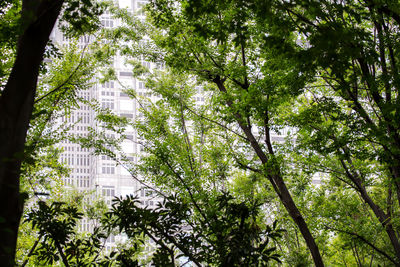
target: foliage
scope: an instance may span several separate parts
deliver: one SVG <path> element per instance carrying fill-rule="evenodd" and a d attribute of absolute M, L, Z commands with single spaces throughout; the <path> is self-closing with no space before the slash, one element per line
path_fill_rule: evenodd
<path fill-rule="evenodd" d="M 0 134 L 5 142 L 1 145 L 0 184 L 2 203 L 0 207 L 0 231 L 2 242 L 0 249 L 0 259 L 1 265 L 10 266 L 14 265 L 18 229 L 26 194 L 20 192 L 20 182 L 21 164 L 26 155 L 24 149 L 28 151 L 34 147 L 25 147 L 25 141 L 33 111 L 36 93 L 39 72 L 44 70 L 42 63 L 51 32 L 56 22 L 64 3 L 66 8 L 62 14 L 67 15 L 73 15 L 80 11 L 80 17 L 69 16 L 69 20 L 77 32 L 89 29 L 89 26 L 94 25 L 98 22 L 98 17 L 101 13 L 100 5 L 85 0 L 82 6 L 79 1 L 67 1 L 61 0 L 53 1 L 41 0 L 39 1 L 2 1 L 0 8 L 0 33 L 1 43 L 0 50 L 3 56 L 0 66 L 0 87 L 1 93 L 0 97 L 1 129 Z M 7 41 L 3 42 L 7 35 L 12 37 Z M 52 49 L 47 49 L 50 55 Z M 41 109 L 39 113 L 44 113 Z"/>
<path fill-rule="evenodd" d="M 67 0 L 60 20 L 61 24 L 61 27 L 64 31 L 67 36 L 75 36 L 85 34 L 90 34 L 94 32 L 100 28 L 100 17 L 105 11 L 109 4 L 107 1 L 98 1 L 86 0 L 82 1 L 72 0 Z"/>
<path fill-rule="evenodd" d="M 379 254 L 380 260 L 398 264 L 400 257 L 397 215 L 399 210 L 398 185 L 398 117 L 398 29 L 399 25 L 398 4 L 387 1 L 347 1 L 346 3 L 326 1 L 215 1 L 212 6 L 206 1 L 154 1 L 148 6 L 150 24 L 148 33 L 159 48 L 166 63 L 181 75 L 192 75 L 212 91 L 212 119 L 232 130 L 239 128 L 248 140 L 241 140 L 248 155 L 254 155 L 257 160 L 244 165 L 250 170 L 263 173 L 271 183 L 278 196 L 303 235 L 317 265 L 322 265 L 317 251 L 313 249 L 313 238 L 304 233 L 307 228 L 314 232 L 319 247 L 323 248 L 331 233 L 346 241 L 359 242 L 356 247 Z M 272 142 L 271 136 L 284 129 L 291 125 L 296 143 L 290 142 L 285 146 Z M 322 188 L 327 192 L 316 197 L 308 184 L 317 176 L 330 186 Z M 294 203 L 308 223 L 307 227 L 296 221 Z M 353 255 L 358 265 L 362 262 L 353 245 Z M 358 214 L 357 210 L 366 205 L 369 211 Z M 290 197 L 285 195 L 285 185 L 289 188 Z M 379 240 L 375 241 L 375 233 L 379 233 Z M 348 216 L 357 218 L 348 221 Z"/>
<path fill-rule="evenodd" d="M 19 14 L 21 6 L 18 0 L 14 1 L 3 1 L 0 5 L 0 50 L 2 55 L 10 55 L 7 57 L 2 57 L 2 61 L 0 63 L 0 88 L 4 88 L 6 82 L 13 63 L 14 63 L 15 44 L 18 33 L 18 20 L 20 16 Z"/>
<path fill-rule="evenodd" d="M 78 220 L 83 216 L 76 207 L 60 202 L 51 202 L 51 204 L 41 201 L 27 213 L 25 221 L 30 223 L 32 229 L 37 231 L 37 239 L 25 259 L 24 266 L 29 262 L 41 265 L 53 265 L 60 261 L 66 266 L 89 266 L 96 264 L 103 266 L 110 266 L 116 264 L 122 264 L 126 266 L 139 266 L 136 256 L 140 251 L 140 243 L 134 243 L 127 247 L 116 248 L 109 254 L 103 253 L 105 239 L 112 232 L 124 233 L 132 240 L 144 240 L 149 237 L 157 246 L 151 261 L 157 266 L 167 266 L 172 265 L 185 259 L 199 266 L 205 263 L 211 266 L 241 266 L 245 265 L 260 266 L 265 266 L 272 260 L 279 262 L 279 254 L 275 253 L 276 248 L 270 245 L 271 240 L 275 241 L 280 238 L 282 230 L 277 229 L 276 221 L 272 226 L 263 227 L 256 219 L 259 211 L 259 205 L 253 204 L 249 206 L 244 203 L 235 203 L 229 194 L 225 193 L 217 197 L 215 205 L 209 205 L 210 210 L 206 211 L 208 217 L 202 219 L 196 218 L 189 204 L 174 196 L 168 197 L 154 209 L 141 208 L 139 201 L 136 197 L 116 198 L 111 209 L 102 220 L 102 226 L 95 228 L 90 235 L 83 235 L 78 233 L 76 228 Z"/>
<path fill-rule="evenodd" d="M 257 221 L 259 206 L 254 204 L 248 205 L 244 203 L 235 203 L 231 195 L 224 193 L 208 203 L 202 212 L 206 215 L 202 218 L 198 218 L 193 211 L 193 204 L 175 196 L 166 197 L 155 209 L 140 208 L 138 199 L 134 197 L 120 198 L 116 199 L 110 212 L 106 214 L 106 219 L 111 227 L 117 227 L 125 232 L 129 237 L 146 236 L 152 240 L 158 245 L 153 258 L 155 266 L 175 266 L 174 262 L 180 258 L 187 259 L 198 267 L 205 263 L 211 266 L 264 266 L 272 260 L 279 261 L 279 255 L 275 252 L 276 248 L 269 245 L 270 240 L 275 240 L 280 237 L 281 230 L 276 228 L 276 223 L 271 226 L 263 227 Z"/>
<path fill-rule="evenodd" d="M 35 256 L 37 264 L 53 265 L 61 260 L 65 266 L 90 266 L 96 262 L 103 247 L 103 240 L 107 237 L 99 228 L 95 228 L 90 235 L 80 236 L 76 230 L 77 221 L 82 218 L 83 214 L 79 212 L 77 208 L 60 202 L 53 202 L 49 205 L 43 201 L 39 201 L 37 208 L 31 210 L 26 216 L 26 222 L 30 222 L 33 229 L 37 230 L 38 234 L 37 241 L 40 244 L 36 247 L 32 247 L 31 255 Z"/>
<path fill-rule="evenodd" d="M 30 206 L 40 194 L 50 195 L 53 201 L 60 201 L 77 202 L 74 198 L 67 199 L 66 195 L 73 195 L 70 190 L 64 188 L 62 180 L 70 174 L 70 167 L 61 161 L 60 156 L 63 151 L 58 147 L 58 143 L 67 140 L 79 143 L 84 147 L 83 139 L 70 134 L 70 130 L 74 128 L 77 121 L 82 119 L 74 111 L 82 105 L 86 105 L 97 113 L 102 113 L 99 103 L 90 101 L 81 96 L 84 91 L 92 87 L 97 80 L 96 74 L 104 68 L 104 64 L 108 64 L 112 51 L 106 47 L 100 46 L 100 40 L 92 38 L 91 44 L 86 44 L 82 49 L 78 49 L 79 45 L 78 40 L 70 42 L 68 46 L 59 47 L 53 45 L 46 61 L 42 66 L 34 108 L 27 137 L 21 171 L 21 190 L 29 197 L 25 205 Z M 31 232 L 27 231 L 27 224 L 21 224 L 22 229 L 19 236 L 17 261 L 21 262 L 32 246 L 36 237 Z M 98 218 L 98 208 L 92 209 L 86 216 Z M 106 144 L 118 144 L 115 140 L 102 141 Z M 103 133 L 97 132 L 96 138 Z M 76 119 L 72 123 L 71 116 Z M 110 128 L 114 122 L 109 122 Z"/>
<path fill-rule="evenodd" d="M 136 198 L 118 199 L 108 216 L 111 221 L 110 229 L 117 226 L 131 237 L 148 236 L 159 244 L 153 259 L 155 264 L 166 265 L 174 261 L 176 256 L 182 254 L 194 262 L 220 265 L 260 264 L 260 255 L 266 252 L 266 262 L 275 257 L 272 251 L 264 251 L 263 243 L 274 229 L 258 222 L 267 214 L 275 219 L 279 218 L 286 232 L 283 236 L 283 262 L 289 265 L 309 265 L 311 260 L 304 246 L 311 252 L 315 265 L 322 266 L 322 256 L 326 263 L 341 265 L 390 264 L 398 265 L 400 261 L 399 228 L 400 187 L 399 98 L 399 4 L 391 1 L 236 1 L 164 1 L 153 0 L 147 8 L 149 23 L 142 24 L 125 12 L 118 9 L 115 14 L 126 22 L 126 26 L 107 33 L 112 40 L 124 40 L 120 45 L 122 55 L 128 56 L 135 76 L 145 82 L 155 97 L 148 98 L 140 96 L 133 90 L 126 89 L 141 107 L 142 118 L 134 124 L 140 135 L 139 144 L 146 153 L 139 165 L 130 169 L 133 175 L 143 177 L 157 186 L 166 199 L 154 210 L 140 208 Z M 101 113 L 99 120 L 104 119 L 106 128 L 122 133 L 115 124 L 123 127 L 129 122 Z M 169 66 L 164 72 L 156 70 L 152 74 L 138 62 L 138 57 L 157 63 L 164 62 Z M 192 99 L 199 88 L 207 90 L 207 104 L 198 108 Z M 105 136 L 94 144 L 96 152 L 116 157 L 105 145 Z M 92 146 L 92 135 L 80 140 L 86 146 Z M 276 136 L 290 129 L 286 141 Z M 258 204 L 262 204 L 265 210 L 258 219 Z M 320 186 L 311 185 L 313 180 L 322 181 Z M 145 41 L 144 35 L 149 36 L 153 42 Z M 242 219 L 244 229 L 238 229 Z M 239 244 L 239 237 L 247 241 Z"/>

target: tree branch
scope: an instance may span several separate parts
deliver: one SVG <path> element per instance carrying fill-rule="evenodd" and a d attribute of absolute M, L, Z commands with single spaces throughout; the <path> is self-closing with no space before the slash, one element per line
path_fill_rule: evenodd
<path fill-rule="evenodd" d="M 390 256 L 382 250 L 377 247 L 367 240 L 367 239 L 360 235 L 356 233 L 331 227 L 325 224 L 324 225 L 325 227 L 330 230 L 347 234 L 353 236 L 362 241 L 368 245 L 376 251 L 381 254 L 385 257 L 390 261 L 396 265 L 397 265 L 397 262 Z"/>

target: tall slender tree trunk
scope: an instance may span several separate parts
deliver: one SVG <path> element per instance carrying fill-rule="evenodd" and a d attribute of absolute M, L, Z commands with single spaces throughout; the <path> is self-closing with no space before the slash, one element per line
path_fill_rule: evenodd
<path fill-rule="evenodd" d="M 22 24 L 26 25 L 18 39 L 16 59 L 7 83 L 0 97 L 0 213 L 0 266 L 14 266 L 15 254 L 18 229 L 23 208 L 23 198 L 20 192 L 20 171 L 21 163 L 24 157 L 24 146 L 27 132 L 32 112 L 40 65 L 43 59 L 45 48 L 52 30 L 60 12 L 64 0 L 24 0 L 22 10 Z"/>
<path fill-rule="evenodd" d="M 312 256 L 314 262 L 316 267 L 324 266 L 322 258 L 320 254 L 319 249 L 315 241 L 315 240 L 310 231 L 307 224 L 304 219 L 301 213 L 298 209 L 289 192 L 281 176 L 282 175 L 278 175 L 273 178 L 279 192 L 277 192 L 281 200 L 289 214 L 298 227 L 309 249 Z"/>
<path fill-rule="evenodd" d="M 271 183 L 275 191 L 291 217 L 298 227 L 301 233 L 312 256 L 315 266 L 319 267 L 323 267 L 324 265 L 319 249 L 301 213 L 298 209 L 283 179 L 277 163 L 273 163 L 267 171 L 266 175 Z M 268 165 L 270 162 L 267 155 L 263 150 L 253 134 L 250 127 L 243 121 L 245 121 L 239 113 L 235 113 L 235 117 L 237 122 L 249 141 L 251 146 L 263 165 Z M 222 80 L 218 76 L 212 80 L 218 87 L 221 92 L 228 93 Z M 227 104 L 230 108 L 234 104 L 228 99 Z"/>

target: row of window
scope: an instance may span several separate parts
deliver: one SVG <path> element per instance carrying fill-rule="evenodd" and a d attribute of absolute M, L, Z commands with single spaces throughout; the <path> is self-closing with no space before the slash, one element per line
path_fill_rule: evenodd
<path fill-rule="evenodd" d="M 112 99 L 103 99 L 102 102 L 102 108 L 114 109 L 114 100 Z"/>
<path fill-rule="evenodd" d="M 90 120 L 89 119 L 90 117 L 88 112 L 78 112 L 75 114 L 73 114 L 67 117 L 62 117 L 61 120 L 63 122 L 73 123 L 78 122 L 88 124 Z"/>
<path fill-rule="evenodd" d="M 71 154 L 65 153 L 61 155 L 61 162 L 71 165 L 88 166 L 90 165 L 90 158 L 89 154 L 75 154 L 77 153 Z"/>
<path fill-rule="evenodd" d="M 153 197 L 151 196 L 155 195 L 153 190 L 146 188 L 141 188 L 140 191 L 140 196 L 143 197 Z"/>
<path fill-rule="evenodd" d="M 89 157 L 89 155 L 83 154 L 77 154 L 76 165 L 87 166 L 89 166 L 90 162 Z"/>
<path fill-rule="evenodd" d="M 114 92 L 110 91 L 101 91 L 101 95 L 104 96 L 114 96 Z"/>
<path fill-rule="evenodd" d="M 112 158 L 106 155 L 102 155 L 101 158 L 103 160 L 114 160 Z"/>
<path fill-rule="evenodd" d="M 68 185 L 72 186 L 75 185 L 82 188 L 89 188 L 90 186 L 90 178 L 87 176 L 78 176 L 75 178 L 71 176 L 70 177 L 64 178 L 63 177 L 63 181 L 64 185 Z"/>
<path fill-rule="evenodd" d="M 86 232 L 90 232 L 90 230 L 91 232 L 90 223 L 88 219 L 81 219 L 80 222 L 79 227 L 80 225 L 80 231 Z"/>
<path fill-rule="evenodd" d="M 90 173 L 90 169 L 88 168 L 76 168 L 75 171 L 77 173 L 84 173 L 89 174 Z"/>
<path fill-rule="evenodd" d="M 102 189 L 102 196 L 107 197 L 114 197 L 115 195 L 115 188 L 111 186 L 110 187 L 106 186 L 103 186 Z"/>
<path fill-rule="evenodd" d="M 107 205 L 111 205 L 112 199 L 114 198 L 115 194 L 115 188 L 112 186 L 103 186 L 102 189 L 102 195 L 105 199 L 105 201 Z"/>
<path fill-rule="evenodd" d="M 90 184 L 89 177 L 81 176 L 77 176 L 78 182 L 77 186 L 83 188 L 89 188 L 90 186 Z"/>
<path fill-rule="evenodd" d="M 101 85 L 103 89 L 104 88 L 114 88 L 114 82 L 112 81 L 109 81 L 105 82 Z"/>
<path fill-rule="evenodd" d="M 75 128 L 77 129 L 75 130 L 82 131 L 87 131 L 88 130 L 88 126 L 81 126 L 77 125 Z"/>
<path fill-rule="evenodd" d="M 102 173 L 105 174 L 115 174 L 115 164 L 111 163 L 103 163 L 102 168 Z"/>

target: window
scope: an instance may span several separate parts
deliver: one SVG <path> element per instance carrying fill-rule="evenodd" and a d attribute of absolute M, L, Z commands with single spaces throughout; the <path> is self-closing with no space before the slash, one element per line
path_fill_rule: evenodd
<path fill-rule="evenodd" d="M 101 158 L 103 160 L 114 160 L 112 158 L 106 155 L 102 155 Z"/>
<path fill-rule="evenodd" d="M 118 74 L 121 76 L 127 77 L 131 77 L 132 76 L 132 72 L 124 72 L 122 71 Z"/>
<path fill-rule="evenodd" d="M 68 116 L 66 120 L 67 120 L 68 123 L 74 123 L 75 122 L 75 118 L 73 114 L 69 116 Z"/>
<path fill-rule="evenodd" d="M 122 117 L 129 118 L 133 118 L 133 114 L 125 113 L 121 113 L 120 116 Z"/>
<path fill-rule="evenodd" d="M 73 165 L 74 163 L 74 159 L 73 154 L 64 154 L 63 156 L 62 154 L 62 159 L 63 163 L 65 163 L 69 165 Z"/>
<path fill-rule="evenodd" d="M 78 180 L 78 185 L 79 187 L 88 188 L 90 186 L 89 181 L 89 177 L 79 177 Z"/>
<path fill-rule="evenodd" d="M 114 96 L 114 92 L 106 91 L 102 91 L 101 94 L 103 96 Z"/>
<path fill-rule="evenodd" d="M 114 88 L 114 82 L 112 81 L 108 81 L 102 84 L 102 88 Z"/>
<path fill-rule="evenodd" d="M 109 13 L 107 10 L 101 17 L 101 23 L 103 27 L 108 28 L 112 28 L 114 26 L 114 22 L 112 18 L 111 18 Z"/>
<path fill-rule="evenodd" d="M 152 197 L 154 193 L 151 189 L 143 188 L 141 189 L 140 190 L 140 196 L 143 197 Z"/>
<path fill-rule="evenodd" d="M 144 57 L 141 57 L 141 61 L 140 59 L 142 65 L 147 68 L 150 69 L 150 62 L 146 61 Z"/>
<path fill-rule="evenodd" d="M 114 109 L 114 100 L 112 99 L 103 99 L 102 102 L 102 108 Z"/>
<path fill-rule="evenodd" d="M 102 195 L 105 199 L 105 201 L 107 205 L 111 205 L 111 202 L 113 198 L 115 195 L 115 188 L 112 186 L 103 186 L 102 189 Z"/>
<path fill-rule="evenodd" d="M 103 186 L 102 191 L 102 196 L 107 197 L 114 197 L 115 195 L 115 190 L 113 186 Z"/>
<path fill-rule="evenodd" d="M 73 181 L 72 177 L 67 177 L 69 178 L 64 178 L 63 180 L 63 184 L 66 186 L 75 184 L 73 182 Z"/>
<path fill-rule="evenodd" d="M 110 163 L 104 163 L 102 167 L 102 173 L 105 174 L 115 174 L 115 168 L 114 164 Z"/>
<path fill-rule="evenodd" d="M 87 166 L 89 166 L 89 155 L 83 154 L 77 154 L 76 165 Z"/>
<path fill-rule="evenodd" d="M 145 89 L 144 84 L 143 82 L 139 82 L 138 85 L 139 89 Z"/>
<path fill-rule="evenodd" d="M 109 19 L 105 19 L 101 20 L 101 23 L 103 27 L 107 28 L 111 28 L 115 25 L 113 25 L 113 20 Z"/>
<path fill-rule="evenodd" d="M 80 230 L 85 232 L 89 232 L 90 231 L 90 227 L 89 220 L 87 219 L 81 219 L 80 226 Z"/>
<path fill-rule="evenodd" d="M 164 63 L 160 62 L 157 62 L 156 64 L 156 68 L 159 69 L 164 69 L 165 65 L 164 67 Z"/>
<path fill-rule="evenodd" d="M 80 36 L 79 41 L 81 43 L 89 43 L 90 41 L 90 36 L 89 35 L 85 35 L 81 37 Z"/>
<path fill-rule="evenodd" d="M 106 242 L 109 243 L 115 243 L 115 236 L 113 234 L 109 234 L 111 235 L 107 238 Z"/>
<path fill-rule="evenodd" d="M 78 112 L 77 115 L 77 117 L 80 121 L 80 123 L 84 123 L 85 124 L 89 123 L 89 113 L 83 112 L 82 113 Z"/>

